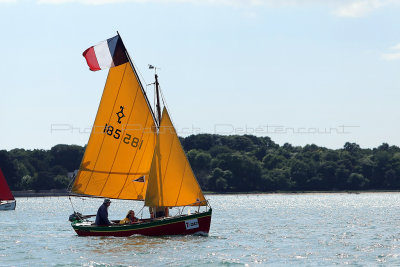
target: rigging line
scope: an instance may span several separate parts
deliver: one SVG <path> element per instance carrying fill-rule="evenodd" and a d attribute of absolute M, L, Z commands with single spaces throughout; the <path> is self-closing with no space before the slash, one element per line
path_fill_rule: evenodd
<path fill-rule="evenodd" d="M 121 89 L 122 83 L 124 79 L 127 66 L 126 64 L 124 70 L 122 77 L 114 102 L 109 118 L 107 123 L 110 123 L 111 117 L 112 117 L 115 106 L 116 103 Z M 93 169 L 94 170 L 96 167 L 100 154 L 101 153 L 105 138 L 106 138 L 106 135 L 104 133 L 103 136 L 102 142 L 99 149 Z M 85 192 L 92 178 L 94 172 L 92 171 L 88 180 L 88 182 L 84 190 Z M 107 87 L 107 83 L 106 81 L 106 85 Z M 111 71 L 112 70 L 108 71 L 111 72 Z M 100 105 L 99 108 L 100 110 Z M 103 93 L 104 95 L 104 92 Z M 101 106 L 101 103 L 100 104 Z M 89 140 L 90 142 L 90 139 Z"/>
<path fill-rule="evenodd" d="M 164 105 L 164 106 L 168 107 L 167 103 L 166 102 L 165 97 L 163 93 L 163 91 L 161 87 L 161 85 L 159 85 L 159 90 L 161 95 L 162 101 Z"/>
<path fill-rule="evenodd" d="M 161 87 L 161 85 L 159 85 L 159 89 L 162 99 L 164 106 L 167 106 L 166 101 L 164 96 L 163 91 Z"/>
<path fill-rule="evenodd" d="M 147 94 L 142 84 L 135 68 L 133 63 L 130 58 L 128 53 L 126 50 L 126 54 L 127 54 L 133 70 L 139 83 L 141 89 L 145 98 L 147 104 L 152 115 L 153 121 L 154 119 L 155 124 L 157 124 L 156 121 L 154 112 L 152 108 L 149 100 L 147 96 Z"/>
<path fill-rule="evenodd" d="M 118 152 L 120 148 L 122 140 L 128 124 L 129 122 L 133 111 L 134 109 L 138 94 L 138 91 L 140 90 L 136 90 L 136 92 L 132 106 L 131 110 L 130 111 L 129 116 L 127 119 L 127 121 L 128 123 L 125 124 L 124 130 L 118 144 L 117 150 L 115 153 L 114 159 L 111 166 L 110 171 L 113 169 L 116 159 L 118 156 Z M 105 187 L 109 179 L 110 175 L 110 173 L 107 177 L 102 189 L 101 188 L 100 195 L 102 194 Z M 137 150 L 136 151 L 137 153 Z M 136 156 L 136 153 L 135 154 Z"/>
<path fill-rule="evenodd" d="M 76 174 L 74 170 L 74 174 L 68 186 L 67 187 L 67 191 L 70 192 L 71 192 L 72 188 L 72 186 L 74 183 L 77 177 L 77 172 Z"/>
<path fill-rule="evenodd" d="M 161 96 L 164 107 L 169 111 L 169 107 L 168 106 L 164 95 L 160 85 L 159 84 L 159 89 Z M 170 112 L 167 113 L 169 113 L 170 121 L 171 119 L 171 124 L 174 126 L 173 120 L 171 116 Z M 177 130 L 174 127 L 175 131 Z"/>
<path fill-rule="evenodd" d="M 147 83 L 140 71 L 136 64 L 132 62 L 132 63 L 139 74 L 140 78 L 145 82 L 143 83 L 147 85 Z M 147 86 L 146 87 L 147 89 Z"/>
<path fill-rule="evenodd" d="M 139 210 L 140 211 L 136 213 L 139 214 L 141 212 L 142 212 L 141 215 L 141 220 L 143 218 L 143 214 L 142 210 L 143 210 L 145 206 L 144 206 Z"/>
<path fill-rule="evenodd" d="M 76 212 L 73 204 L 71 199 L 71 195 L 69 195 L 69 199 L 74 212 L 75 213 Z"/>

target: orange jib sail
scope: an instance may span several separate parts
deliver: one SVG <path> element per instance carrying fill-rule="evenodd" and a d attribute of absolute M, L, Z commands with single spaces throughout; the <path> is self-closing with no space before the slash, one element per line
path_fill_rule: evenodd
<path fill-rule="evenodd" d="M 152 207 L 161 206 L 168 207 L 194 205 L 207 205 L 202 191 L 196 179 L 182 147 L 173 125 L 166 109 L 164 108 L 160 125 L 159 133 L 157 139 L 155 151 L 151 167 L 145 201 L 145 205 Z"/>
<path fill-rule="evenodd" d="M 149 106 L 133 69 L 130 63 L 126 63 L 110 69 L 91 135 L 79 170 L 71 191 L 78 194 L 121 199 L 143 200 L 145 195 L 149 172 L 154 152 L 156 137 L 155 123 Z"/>

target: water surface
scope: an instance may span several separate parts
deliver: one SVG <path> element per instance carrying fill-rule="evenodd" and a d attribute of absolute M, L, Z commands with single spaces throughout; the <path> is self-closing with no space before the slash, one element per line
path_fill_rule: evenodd
<path fill-rule="evenodd" d="M 374 193 L 344 194 L 283 194 L 237 195 L 207 195 L 213 208 L 213 217 L 209 236 L 178 236 L 156 237 L 133 236 L 125 238 L 107 237 L 78 237 L 72 229 L 67 218 L 73 211 L 68 197 L 34 198 L 17 198 L 17 207 L 15 211 L 0 211 L 0 266 L 192 266 L 199 265 L 206 266 L 231 265 L 244 266 L 265 265 L 278 266 L 291 264 L 309 266 L 334 265 L 379 265 L 383 264 L 400 265 L 400 240 L 399 213 L 400 193 Z M 138 214 L 143 204 L 129 201 L 113 201 L 109 209 L 110 219 L 122 219 L 128 210 L 133 208 Z M 101 203 L 101 199 L 74 199 L 72 203 L 77 210 L 85 214 L 94 214 Z M 147 216 L 148 212 L 144 210 L 143 216 Z"/>

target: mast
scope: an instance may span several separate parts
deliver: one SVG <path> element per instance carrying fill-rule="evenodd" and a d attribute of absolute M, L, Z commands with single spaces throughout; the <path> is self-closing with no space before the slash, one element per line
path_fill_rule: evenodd
<path fill-rule="evenodd" d="M 160 127 L 161 119 L 161 113 L 160 106 L 159 91 L 159 87 L 158 76 L 159 75 L 155 74 L 155 81 L 156 93 L 157 103 L 156 105 L 158 117 L 158 124 Z"/>
<path fill-rule="evenodd" d="M 155 85 L 156 104 L 156 108 L 158 119 L 158 126 L 160 129 L 161 119 L 161 111 L 160 94 L 159 84 L 158 80 L 158 76 L 156 72 L 157 72 L 157 67 L 150 64 L 149 65 L 149 69 L 154 69 L 155 73 L 155 82 L 153 83 L 151 83 Z M 156 121 L 157 123 L 157 120 Z"/>

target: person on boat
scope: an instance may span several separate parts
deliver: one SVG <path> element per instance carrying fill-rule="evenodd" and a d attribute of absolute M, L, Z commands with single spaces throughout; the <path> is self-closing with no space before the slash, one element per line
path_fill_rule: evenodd
<path fill-rule="evenodd" d="M 133 210 L 129 210 L 128 214 L 126 216 L 123 220 L 120 221 L 120 224 L 130 224 L 139 222 L 139 220 L 136 216 L 135 218 L 135 212 Z"/>
<path fill-rule="evenodd" d="M 151 218 L 168 217 L 169 215 L 169 211 L 168 207 L 149 207 L 150 216 Z"/>
<path fill-rule="evenodd" d="M 111 202 L 110 199 L 104 199 L 104 201 L 102 205 L 99 208 L 97 212 L 95 223 L 97 225 L 109 225 L 113 224 L 108 220 L 108 207 L 109 207 Z"/>

